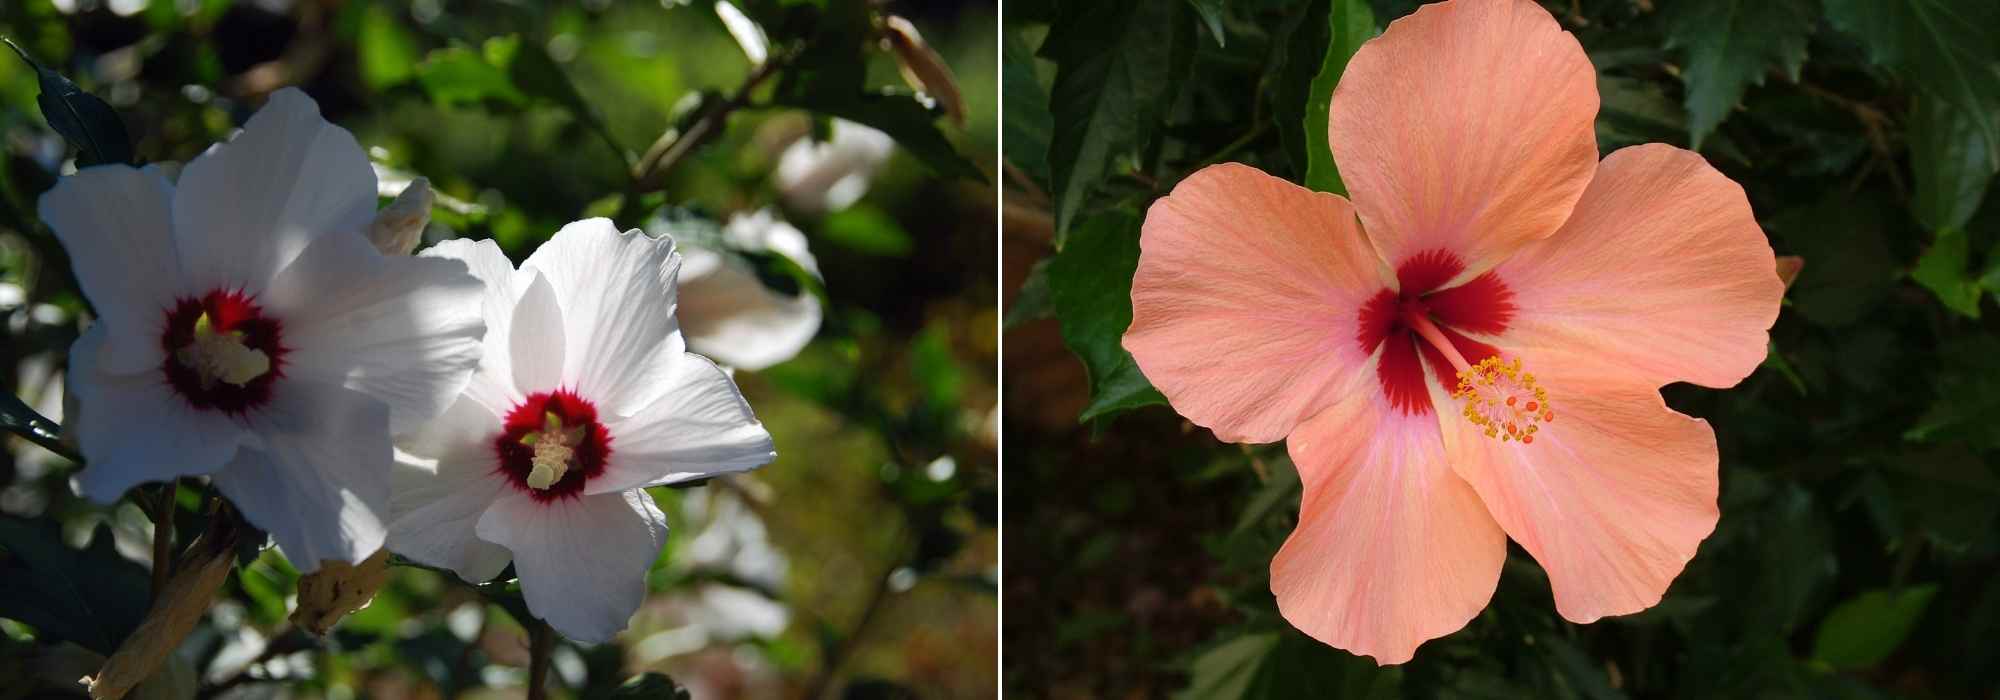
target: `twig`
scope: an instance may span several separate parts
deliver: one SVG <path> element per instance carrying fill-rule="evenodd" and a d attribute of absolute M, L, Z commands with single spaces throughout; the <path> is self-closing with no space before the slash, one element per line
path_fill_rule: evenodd
<path fill-rule="evenodd" d="M 153 520 L 154 532 L 152 552 L 151 589 L 151 601 L 157 602 L 172 574 L 173 542 L 175 523 L 176 498 L 179 478 L 167 482 L 162 488 L 149 514 Z"/>
<path fill-rule="evenodd" d="M 555 634 L 547 622 L 537 619 L 529 626 L 530 638 L 530 661 L 527 694 L 528 700 L 547 700 L 547 681 Z"/>
<path fill-rule="evenodd" d="M 747 104 L 753 91 L 780 71 L 790 61 L 788 55 L 771 57 L 752 71 L 731 97 L 721 103 L 706 107 L 704 113 L 683 132 L 671 129 L 661 135 L 632 168 L 632 195 L 656 191 L 662 187 L 662 176 L 671 170 L 703 141 L 721 129 L 728 115 Z"/>

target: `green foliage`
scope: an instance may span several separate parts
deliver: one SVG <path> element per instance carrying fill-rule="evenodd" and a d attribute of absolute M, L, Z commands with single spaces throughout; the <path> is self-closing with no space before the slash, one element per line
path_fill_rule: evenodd
<path fill-rule="evenodd" d="M 1749 85 L 1762 85 L 1766 71 L 1775 67 L 1796 83 L 1807 55 L 1807 36 L 1812 29 L 1810 0 L 1690 0 L 1667 5 L 1667 47 L 1679 49 L 1686 59 L 1681 78 L 1687 86 L 1686 107 L 1690 120 L 1690 143 L 1699 151 L 1709 135 L 1736 105 Z"/>
<path fill-rule="evenodd" d="M 1083 360 L 1090 376 L 1092 400 L 1078 419 L 1084 421 L 1141 406 L 1164 403 L 1164 397 L 1146 380 L 1128 351 L 1123 348 L 1121 338 L 1131 323 L 1131 276 L 1137 265 L 1139 217 L 1132 211 L 1109 211 L 1096 214 L 1079 223 L 1068 245 L 1048 266 L 1049 301 L 1061 323 L 1064 343 Z"/>
<path fill-rule="evenodd" d="M 1037 54 L 1055 63 L 1057 70 L 1048 102 L 1055 123 L 1063 126 L 1053 131 L 1048 151 L 1058 248 L 1080 220 L 1088 198 L 1112 175 L 1139 163 L 1173 98 L 1189 62 L 1190 20 L 1182 3 L 1132 0 L 1067 4 L 1063 17 L 1052 28 Z"/>
<path fill-rule="evenodd" d="M 1309 639 L 1279 616 L 1270 588 L 1269 563 L 1296 525 L 1301 486 L 1283 445 L 1225 445 L 1165 407 L 1126 406 L 1116 398 L 1140 383 L 1101 381 L 1120 367 L 1133 238 L 1147 208 L 1201 166 L 1235 160 L 1311 188 L 1337 192 L 1324 112 L 1357 41 L 1415 10 L 1415 0 L 1230 2 L 1221 7 L 1222 42 L 1197 10 L 1177 27 L 1199 39 L 1182 54 L 1163 50 L 1172 34 L 1158 29 L 1144 50 L 1123 50 L 1111 4 L 1058 1 L 1012 16 L 1007 30 L 1057 66 L 1050 131 L 1070 149 L 1050 148 L 1051 202 L 1041 205 L 1027 188 L 1009 202 L 1075 222 L 1029 270 L 1009 317 L 1010 347 L 1034 348 L 1045 327 L 1016 321 L 1052 314 L 1090 381 L 1060 395 L 1042 387 L 1006 409 L 1010 487 L 1035 496 L 1007 501 L 1008 521 L 1037 523 L 1033 533 L 1009 539 L 1009 689 L 1029 696 L 1344 697 L 1383 692 L 1405 697 L 1968 697 L 1989 694 L 1995 654 L 1984 641 L 2000 633 L 2000 592 L 1989 576 L 2000 554 L 2000 390 L 2000 322 L 1989 305 L 2000 288 L 2000 211 L 1991 123 L 2000 117 L 2000 6 L 1981 0 L 1721 0 L 1541 2 L 1593 61 L 1601 102 L 1595 126 L 1601 153 L 1645 142 L 1698 147 L 1711 165 L 1740 185 L 1776 254 L 1805 261 L 1787 292 L 1764 365 L 1734 388 L 1664 387 L 1668 406 L 1709 422 L 1719 444 L 1720 521 L 1661 601 L 1643 612 L 1576 626 L 1556 613 L 1544 569 L 1513 548 L 1490 606 L 1459 631 L 1423 645 L 1409 663 L 1385 670 Z M 1171 82 L 1118 88 L 1169 90 L 1155 119 L 1087 136 L 1101 115 L 1062 103 L 1063 70 L 1100 65 Z M 1044 154 L 1032 139 L 1008 140 L 1007 161 L 1025 171 Z M 1046 421 L 1053 405 L 1099 418 L 1093 430 Z M 1007 365 L 1038 382 L 1053 358 L 1027 353 Z M 1075 153 L 1104 155 L 1075 170 Z M 1041 86 L 1024 70 L 1020 92 Z"/>
<path fill-rule="evenodd" d="M 40 89 L 37 101 L 43 116 L 51 127 L 65 138 L 78 152 L 78 166 L 115 163 L 135 163 L 132 147 L 124 125 L 114 110 L 104 100 L 83 90 L 65 76 L 36 62 L 27 52 L 8 39 L 7 45 L 35 70 Z"/>
<path fill-rule="evenodd" d="M 1937 593 L 1937 585 L 1921 585 L 1897 591 L 1869 591 L 1839 604 L 1821 622 L 1813 647 L 1813 658 L 1837 669 L 1851 669 L 1871 667 L 1881 662 L 1902 645 Z"/>
<path fill-rule="evenodd" d="M 109 527 L 99 525 L 92 533 L 89 546 L 79 551 L 64 544 L 60 526 L 50 521 L 33 521 L 0 515 L 0 616 L 25 623 L 52 640 L 70 641 L 98 653 L 108 655 L 136 628 L 148 604 L 148 580 L 145 570 L 117 554 Z"/>

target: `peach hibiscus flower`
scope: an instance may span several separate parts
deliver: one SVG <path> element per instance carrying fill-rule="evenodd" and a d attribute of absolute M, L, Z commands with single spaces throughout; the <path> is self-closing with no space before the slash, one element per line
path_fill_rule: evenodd
<path fill-rule="evenodd" d="M 1578 42 L 1541 7 L 1525 0 L 1455 0 L 1423 7 L 1362 47 L 1349 64 L 1330 102 L 1329 143 L 1353 199 L 1313 192 L 1239 164 L 1217 165 L 1193 174 L 1151 207 L 1144 224 L 1126 347 L 1178 412 L 1230 442 L 1286 441 L 1305 486 L 1299 524 L 1272 563 L 1272 588 L 1285 619 L 1325 643 L 1388 663 L 1406 662 L 1420 643 L 1461 629 L 1495 591 L 1510 536 L 1547 569 L 1559 613 L 1576 623 L 1640 611 L 1656 603 L 1717 522 L 1717 447 L 1709 424 L 1668 409 L 1657 388 L 1679 380 L 1721 389 L 1738 383 L 1762 361 L 1783 290 L 1771 251 L 1741 188 L 1692 152 L 1656 143 L 1622 149 L 1599 161 L 1592 128 L 1599 102 L 1593 68 Z"/>

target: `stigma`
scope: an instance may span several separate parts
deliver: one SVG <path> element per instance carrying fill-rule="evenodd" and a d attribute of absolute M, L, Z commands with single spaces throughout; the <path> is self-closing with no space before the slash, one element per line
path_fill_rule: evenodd
<path fill-rule="evenodd" d="M 240 330 L 217 331 L 209 315 L 205 311 L 195 321 L 190 342 L 178 349 L 175 354 L 176 361 L 196 374 L 203 388 L 212 388 L 217 381 L 241 387 L 271 371 L 272 363 L 269 354 L 246 344 L 246 333 Z"/>
<path fill-rule="evenodd" d="M 527 486 L 534 489 L 545 490 L 562 479 L 574 462 L 576 447 L 583 442 L 586 425 L 581 425 L 565 428 L 562 417 L 552 411 L 544 413 L 544 426 L 542 430 L 528 433 L 519 439 L 519 443 L 532 448 L 531 470 L 526 479 Z"/>
<path fill-rule="evenodd" d="M 1495 355 L 1459 371 L 1457 386 L 1451 395 L 1462 402 L 1461 416 L 1482 430 L 1485 436 L 1505 442 L 1518 441 L 1523 444 L 1533 444 L 1540 425 L 1551 422 L 1556 418 L 1546 390 L 1538 385 L 1533 374 L 1524 371 L 1519 358 L 1507 362 Z"/>

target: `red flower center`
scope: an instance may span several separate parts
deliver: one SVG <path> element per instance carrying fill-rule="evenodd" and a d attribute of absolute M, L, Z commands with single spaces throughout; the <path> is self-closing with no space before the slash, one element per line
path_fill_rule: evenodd
<path fill-rule="evenodd" d="M 559 498 L 579 496 L 586 482 L 602 472 L 610 452 L 611 437 L 598 420 L 594 405 L 567 389 L 532 394 L 507 414 L 503 430 L 493 443 L 498 459 L 497 471 L 515 486 L 542 503 Z"/>
<path fill-rule="evenodd" d="M 1491 271 L 1454 287 L 1440 288 L 1465 270 L 1463 260 L 1446 250 L 1431 250 L 1410 257 L 1396 266 L 1400 290 L 1385 288 L 1364 304 L 1360 312 L 1357 340 L 1365 354 L 1383 349 L 1376 374 L 1391 404 L 1406 414 L 1422 414 L 1433 410 L 1425 379 L 1425 364 L 1447 390 L 1457 385 L 1457 370 L 1450 358 L 1420 335 L 1420 327 L 1432 324 L 1466 362 L 1475 364 L 1500 354 L 1498 349 L 1467 337 L 1464 332 L 1494 335 L 1506 330 L 1516 309 L 1511 289 Z"/>
<path fill-rule="evenodd" d="M 166 310 L 161 343 L 166 355 L 161 368 L 169 385 L 191 406 L 199 410 L 218 410 L 237 416 L 269 402 L 274 382 L 283 377 L 284 360 L 289 349 L 282 344 L 282 322 L 264 315 L 260 306 L 240 291 L 214 290 L 200 297 L 182 297 Z"/>

